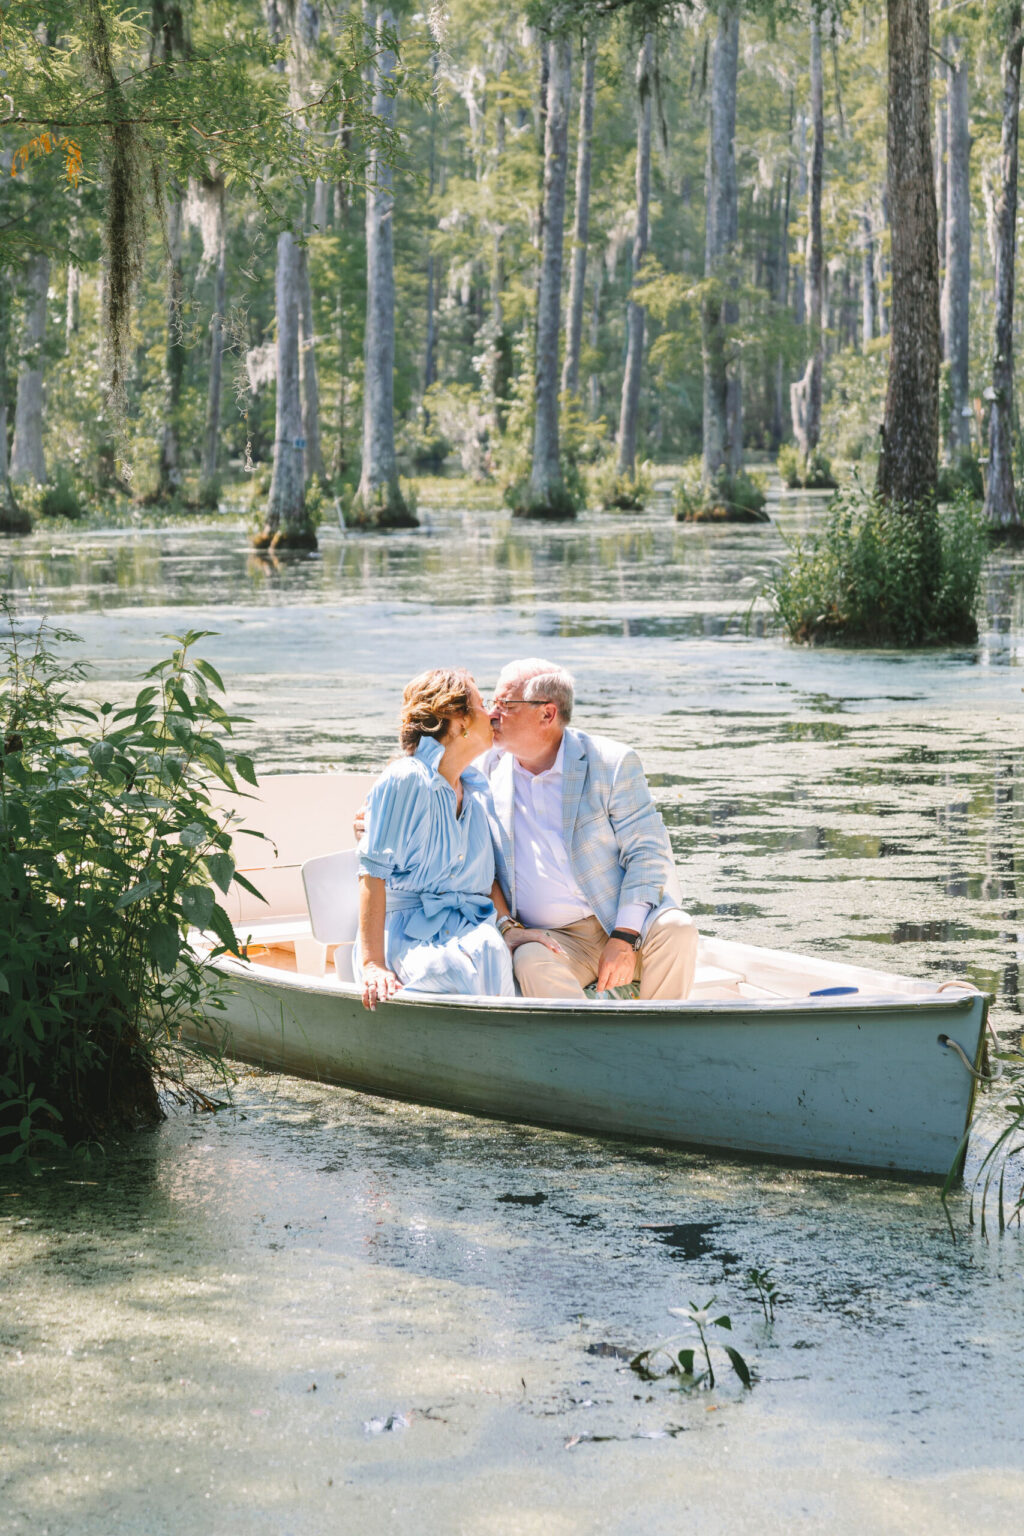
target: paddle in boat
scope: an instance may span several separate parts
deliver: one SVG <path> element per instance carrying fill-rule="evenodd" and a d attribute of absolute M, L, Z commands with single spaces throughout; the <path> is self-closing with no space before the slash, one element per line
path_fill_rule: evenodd
<path fill-rule="evenodd" d="M 194 1034 L 239 1061 L 390 1097 L 513 1121 L 669 1144 L 944 1177 L 961 1153 L 984 1051 L 989 998 L 966 982 L 931 983 L 826 959 L 758 948 L 731 940 L 701 939 L 694 987 L 687 1001 L 638 1001 L 606 996 L 585 1002 L 414 994 L 405 990 L 372 1013 L 364 1010 L 350 963 L 358 916 L 358 884 L 351 826 L 374 778 L 354 773 L 267 776 L 250 798 L 223 800 L 237 818 L 233 845 L 237 867 L 266 897 L 266 905 L 235 885 L 226 900 L 238 938 L 238 953 L 212 959 L 223 983 L 224 1010 L 193 1026 Z M 209 953 L 213 940 L 194 933 L 195 948 Z"/>

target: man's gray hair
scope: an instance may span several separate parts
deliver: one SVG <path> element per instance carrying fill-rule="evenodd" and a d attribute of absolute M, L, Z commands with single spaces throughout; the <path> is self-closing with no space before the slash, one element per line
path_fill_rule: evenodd
<path fill-rule="evenodd" d="M 522 699 L 547 699 L 556 704 L 562 725 L 567 725 L 571 722 L 574 700 L 574 678 L 567 670 L 542 658 L 532 657 L 512 661 L 501 670 L 497 685 L 498 691 L 511 685 L 520 690 Z"/>

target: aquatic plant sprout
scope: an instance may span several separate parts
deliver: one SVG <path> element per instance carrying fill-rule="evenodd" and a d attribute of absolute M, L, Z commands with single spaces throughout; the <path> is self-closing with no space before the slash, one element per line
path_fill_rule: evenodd
<path fill-rule="evenodd" d="M 732 1332 L 731 1318 L 724 1314 L 712 1318 L 711 1312 L 716 1298 L 711 1297 L 702 1307 L 691 1301 L 688 1307 L 669 1307 L 669 1313 L 682 1319 L 696 1329 L 699 1337 L 699 1345 L 674 1350 L 679 1338 L 669 1339 L 635 1356 L 630 1362 L 630 1368 L 645 1380 L 657 1380 L 664 1376 L 679 1375 L 681 1390 L 714 1390 L 716 1381 L 708 1330 L 715 1328 Z M 733 1346 L 722 1343 L 715 1346 L 724 1352 L 733 1371 L 747 1391 L 752 1389 L 753 1377 L 745 1359 Z M 662 1353 L 668 1357 L 669 1366 L 663 1373 L 654 1369 L 653 1363 Z M 699 1367 L 698 1353 L 703 1354 L 704 1368 Z"/>

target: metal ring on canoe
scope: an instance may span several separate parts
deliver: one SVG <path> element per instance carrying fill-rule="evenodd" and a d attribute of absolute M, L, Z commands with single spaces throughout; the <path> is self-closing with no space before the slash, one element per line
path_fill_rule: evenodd
<path fill-rule="evenodd" d="M 989 1073 L 982 1072 L 975 1069 L 967 1055 L 957 1041 L 945 1034 L 941 1034 L 937 1037 L 939 1044 L 946 1048 L 951 1049 L 958 1055 L 967 1071 L 978 1081 L 988 1083 L 995 1082 L 1003 1076 L 1003 1063 L 997 1059 L 993 1064 L 993 1070 Z"/>

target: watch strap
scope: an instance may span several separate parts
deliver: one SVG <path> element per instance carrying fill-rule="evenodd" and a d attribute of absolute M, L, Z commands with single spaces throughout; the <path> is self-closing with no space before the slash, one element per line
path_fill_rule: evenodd
<path fill-rule="evenodd" d="M 638 933 L 635 934 L 626 930 L 615 928 L 608 937 L 622 941 L 627 942 L 635 952 L 639 952 L 642 946 L 642 934 Z"/>

